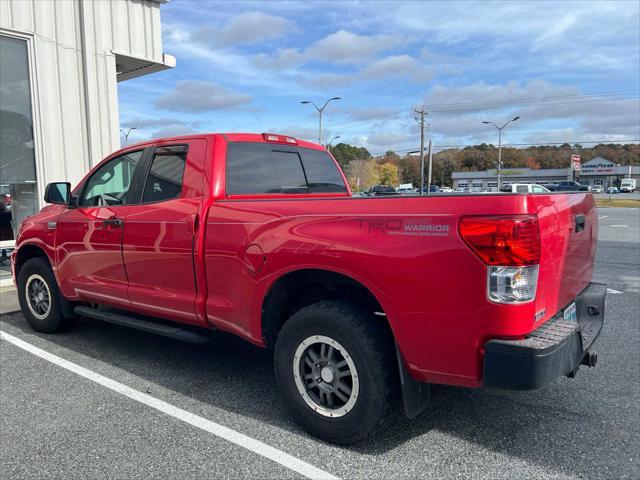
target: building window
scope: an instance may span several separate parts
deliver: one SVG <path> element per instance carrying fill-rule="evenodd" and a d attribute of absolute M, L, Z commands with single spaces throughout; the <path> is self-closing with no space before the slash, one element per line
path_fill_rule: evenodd
<path fill-rule="evenodd" d="M 31 90 L 27 41 L 7 36 L 0 36 L 0 240 L 13 240 L 21 221 L 38 210 L 37 185 L 34 150 L 33 125 L 31 102 Z"/>

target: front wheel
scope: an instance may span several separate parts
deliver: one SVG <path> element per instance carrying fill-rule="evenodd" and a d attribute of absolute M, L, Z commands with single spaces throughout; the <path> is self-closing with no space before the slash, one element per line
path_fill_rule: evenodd
<path fill-rule="evenodd" d="M 384 423 L 392 401 L 395 382 L 392 343 L 382 319 L 375 318 L 358 305 L 342 301 L 322 301 L 301 309 L 287 321 L 279 334 L 275 350 L 275 366 L 276 380 L 288 407 L 297 421 L 312 434 L 331 442 L 342 444 L 354 443 L 368 436 Z"/>
<path fill-rule="evenodd" d="M 67 330 L 75 324 L 75 317 L 69 318 L 63 314 L 62 302 L 68 302 L 62 297 L 53 273 L 47 259 L 40 257 L 28 259 L 20 269 L 17 281 L 19 301 L 22 313 L 31 327 L 38 332 L 51 333 Z"/>

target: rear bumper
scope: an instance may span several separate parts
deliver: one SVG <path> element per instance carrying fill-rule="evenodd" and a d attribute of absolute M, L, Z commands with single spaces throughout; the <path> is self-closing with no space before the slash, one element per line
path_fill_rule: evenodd
<path fill-rule="evenodd" d="M 604 321 L 604 306 L 606 294 L 606 284 L 590 283 L 575 299 L 577 315 L 577 322 L 564 319 L 562 311 L 521 340 L 490 340 L 485 345 L 483 387 L 518 390 L 526 390 L 544 387 L 560 376 L 573 374 L 578 369 L 600 332 Z"/>

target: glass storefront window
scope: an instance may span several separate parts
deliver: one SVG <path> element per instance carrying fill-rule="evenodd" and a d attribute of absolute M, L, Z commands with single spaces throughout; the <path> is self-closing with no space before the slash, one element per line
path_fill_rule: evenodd
<path fill-rule="evenodd" d="M 31 94 L 27 41 L 7 36 L 0 36 L 0 242 L 14 239 L 20 222 L 27 216 L 35 213 L 38 209 L 36 169 L 35 164 Z"/>

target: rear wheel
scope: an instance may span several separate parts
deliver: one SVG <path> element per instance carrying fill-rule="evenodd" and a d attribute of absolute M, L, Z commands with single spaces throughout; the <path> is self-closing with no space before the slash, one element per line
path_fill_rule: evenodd
<path fill-rule="evenodd" d="M 38 332 L 51 333 L 65 330 L 71 328 L 75 323 L 75 317 L 66 318 L 63 312 L 63 303 L 68 301 L 62 297 L 48 261 L 40 256 L 28 260 L 20 269 L 17 281 L 19 301 L 23 315 L 32 328 Z"/>
<path fill-rule="evenodd" d="M 391 342 L 383 324 L 358 305 L 340 301 L 321 301 L 298 311 L 287 321 L 279 334 L 275 350 L 275 367 L 277 383 L 292 414 L 301 425 L 312 434 L 329 441 L 342 444 L 354 443 L 369 435 L 383 424 L 390 408 L 395 377 Z"/>

